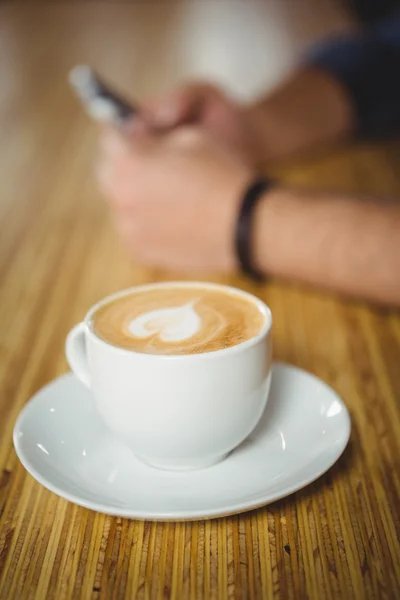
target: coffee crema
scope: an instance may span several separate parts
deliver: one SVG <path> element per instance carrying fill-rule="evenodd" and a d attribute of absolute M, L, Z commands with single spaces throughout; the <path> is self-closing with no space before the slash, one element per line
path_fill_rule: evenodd
<path fill-rule="evenodd" d="M 146 289 L 120 296 L 99 307 L 91 318 L 91 327 L 95 334 L 104 340 L 118 347 L 148 354 L 183 355 L 211 352 L 235 346 L 258 335 L 265 324 L 265 317 L 255 302 L 238 294 L 211 287 L 193 286 L 172 286 Z"/>

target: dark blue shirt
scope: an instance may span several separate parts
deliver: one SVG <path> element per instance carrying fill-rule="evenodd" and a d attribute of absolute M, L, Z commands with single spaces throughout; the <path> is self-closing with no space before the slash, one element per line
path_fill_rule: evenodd
<path fill-rule="evenodd" d="M 400 133 L 400 10 L 389 18 L 352 36 L 341 36 L 315 47 L 308 56 L 307 64 L 317 66 L 331 73 L 347 90 L 353 102 L 357 119 L 357 136 L 365 139 L 388 137 Z"/>

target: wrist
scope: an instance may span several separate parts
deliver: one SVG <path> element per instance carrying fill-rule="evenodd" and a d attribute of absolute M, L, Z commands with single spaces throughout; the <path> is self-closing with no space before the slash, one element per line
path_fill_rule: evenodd
<path fill-rule="evenodd" d="M 258 266 L 255 256 L 255 245 L 254 241 L 256 226 L 255 222 L 257 207 L 265 195 L 275 186 L 275 182 L 267 178 L 253 178 L 252 183 L 248 185 L 242 198 L 238 213 L 235 234 L 235 247 L 237 259 L 240 267 L 243 273 L 255 281 L 262 282 L 265 278 L 265 273 Z"/>
<path fill-rule="evenodd" d="M 286 204 L 286 199 L 290 193 L 289 191 L 279 185 L 275 185 L 266 191 L 260 199 L 254 213 L 254 223 L 252 245 L 252 251 L 256 268 L 267 276 L 276 274 L 276 264 L 279 263 L 279 257 L 282 237 L 287 236 L 288 232 L 285 228 L 285 218 L 281 209 L 282 204 Z"/>

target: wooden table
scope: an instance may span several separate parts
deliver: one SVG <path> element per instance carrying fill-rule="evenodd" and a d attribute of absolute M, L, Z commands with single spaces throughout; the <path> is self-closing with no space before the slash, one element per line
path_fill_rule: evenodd
<path fill-rule="evenodd" d="M 271 305 L 275 320 L 274 338 L 276 358 L 301 366 L 321 377 L 343 396 L 351 412 L 353 428 L 350 445 L 336 466 L 314 484 L 284 500 L 251 513 L 207 522 L 154 524 L 109 517 L 76 506 L 53 495 L 28 476 L 16 458 L 11 439 L 14 422 L 23 405 L 37 389 L 66 370 L 63 346 L 65 335 L 94 301 L 113 291 L 136 283 L 169 279 L 179 275 L 148 270 L 127 260 L 114 234 L 91 177 L 96 132 L 67 90 L 64 73 L 77 61 L 86 60 L 100 66 L 133 93 L 144 94 L 162 88 L 180 73 L 185 74 L 185 54 L 179 55 L 175 32 L 188 23 L 177 5 L 138 3 L 130 5 L 86 3 L 77 6 L 17 4 L 0 6 L 0 313 L 1 317 L 0 350 L 0 599 L 184 598 L 379 599 L 398 597 L 400 584 L 399 505 L 400 483 L 400 319 L 397 311 L 381 310 L 275 282 L 257 290 L 241 278 L 223 280 L 256 292 Z M 395 143 L 377 148 L 361 147 L 286 168 L 280 175 L 295 184 L 319 185 L 400 194 L 400 147 Z"/>

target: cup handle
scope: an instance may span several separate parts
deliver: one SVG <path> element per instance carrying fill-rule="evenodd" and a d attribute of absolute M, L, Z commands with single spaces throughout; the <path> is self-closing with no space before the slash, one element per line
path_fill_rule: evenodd
<path fill-rule="evenodd" d="M 91 385 L 90 381 L 89 366 L 86 350 L 85 333 L 85 327 L 84 323 L 79 323 L 69 333 L 66 340 L 65 348 L 67 360 L 74 374 L 84 385 L 90 389 Z"/>

